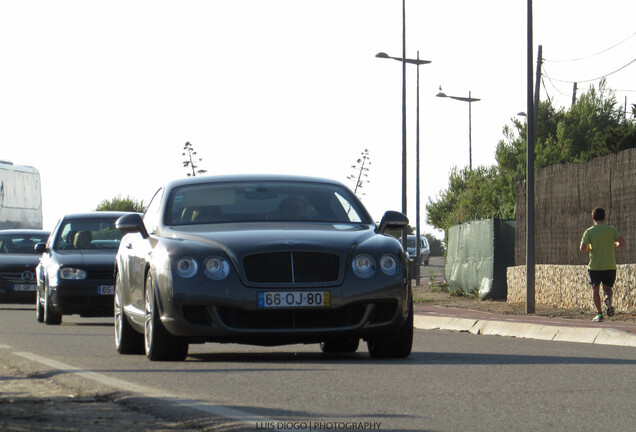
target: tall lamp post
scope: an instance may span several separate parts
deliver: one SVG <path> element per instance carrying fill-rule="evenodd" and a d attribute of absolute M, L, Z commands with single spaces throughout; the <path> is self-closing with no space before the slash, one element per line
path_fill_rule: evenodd
<path fill-rule="evenodd" d="M 480 99 L 471 97 L 471 93 L 469 90 L 469 97 L 450 96 L 445 94 L 446 93 L 441 92 L 436 95 L 438 97 L 446 97 L 464 102 L 468 102 L 469 108 L 469 168 L 472 172 L 472 141 L 471 134 L 472 136 L 471 127 L 472 127 L 471 122 L 471 106 L 472 102 L 480 101 Z"/>
<path fill-rule="evenodd" d="M 428 60 L 420 60 L 419 55 L 419 51 L 417 51 L 417 59 L 412 59 L 396 57 L 392 57 L 382 51 L 375 56 L 379 58 L 391 59 L 405 63 L 417 65 L 417 75 L 416 94 L 417 92 L 416 103 L 416 243 L 416 260 L 417 264 L 416 269 L 416 279 L 419 284 L 421 253 L 419 246 L 420 236 L 420 166 L 420 139 L 419 116 L 419 66 L 425 64 L 429 64 L 432 62 Z M 403 231 L 403 241 L 405 249 L 407 244 L 405 242 L 407 237 Z"/>

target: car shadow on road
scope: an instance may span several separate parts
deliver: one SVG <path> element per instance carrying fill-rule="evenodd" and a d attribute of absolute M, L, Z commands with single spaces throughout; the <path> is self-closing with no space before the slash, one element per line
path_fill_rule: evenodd
<path fill-rule="evenodd" d="M 531 355 L 434 352 L 413 352 L 407 359 L 374 359 L 362 351 L 349 354 L 325 354 L 320 352 L 312 353 L 303 352 L 299 353 L 286 352 L 264 353 L 251 352 L 239 353 L 198 353 L 189 355 L 186 361 L 192 361 L 216 363 L 255 363 L 264 362 L 269 363 L 292 364 L 323 364 L 333 361 L 344 364 L 366 364 L 370 363 L 397 366 L 428 365 L 447 365 L 451 364 L 460 365 L 539 365 L 543 364 L 562 365 L 636 365 L 636 359 L 598 358 L 586 357 Z"/>

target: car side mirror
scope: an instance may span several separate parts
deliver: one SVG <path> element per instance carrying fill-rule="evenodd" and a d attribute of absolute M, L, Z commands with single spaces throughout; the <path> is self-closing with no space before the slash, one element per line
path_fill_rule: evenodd
<path fill-rule="evenodd" d="M 145 239 L 149 237 L 148 233 L 143 222 L 141 215 L 137 213 L 133 213 L 119 217 L 115 223 L 115 228 L 124 233 L 140 233 L 143 238 Z"/>
<path fill-rule="evenodd" d="M 379 230 L 380 233 L 385 233 L 389 229 L 403 229 L 408 225 L 409 221 L 406 215 L 400 212 L 394 211 L 387 211 L 384 215 L 380 223 Z"/>
<path fill-rule="evenodd" d="M 38 253 L 45 253 L 47 249 L 46 247 L 46 243 L 38 243 L 34 246 L 34 250 Z"/>

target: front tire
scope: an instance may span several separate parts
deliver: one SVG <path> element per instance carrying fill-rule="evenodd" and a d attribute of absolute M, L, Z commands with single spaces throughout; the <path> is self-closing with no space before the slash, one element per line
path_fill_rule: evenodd
<path fill-rule="evenodd" d="M 173 335 L 168 332 L 163 325 L 160 318 L 155 297 L 155 291 L 152 274 L 148 273 L 146 280 L 145 299 L 145 327 L 144 340 L 145 352 L 148 359 L 152 361 L 183 361 L 187 357 L 188 347 L 188 343 L 182 338 Z"/>
<path fill-rule="evenodd" d="M 372 358 L 381 359 L 388 359 L 405 358 L 409 356 L 412 350 L 413 332 L 413 308 L 412 297 L 409 295 L 409 311 L 406 321 L 397 333 L 392 333 L 367 341 L 368 350 Z"/>
<path fill-rule="evenodd" d="M 44 315 L 43 319 L 45 324 L 50 325 L 60 325 L 62 321 L 62 315 L 53 311 L 50 300 L 50 296 L 45 292 L 44 296 Z"/>
<path fill-rule="evenodd" d="M 118 354 L 144 354 L 144 344 L 143 335 L 134 330 L 125 316 L 121 298 L 121 288 L 116 278 L 115 287 L 114 307 L 115 327 L 115 343 Z"/>
<path fill-rule="evenodd" d="M 36 288 L 36 318 L 37 322 L 41 323 L 44 322 L 44 308 L 41 302 L 40 290 Z"/>

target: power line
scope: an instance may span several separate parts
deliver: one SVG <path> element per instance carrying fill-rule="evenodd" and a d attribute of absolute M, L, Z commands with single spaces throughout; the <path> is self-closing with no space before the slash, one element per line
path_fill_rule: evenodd
<path fill-rule="evenodd" d="M 624 69 L 629 66 L 635 62 L 636 62 L 636 58 L 635 58 L 623 66 L 612 72 L 608 73 L 596 78 L 584 80 L 564 80 L 550 77 L 548 78 L 552 81 L 567 83 L 583 83 L 600 80 L 601 79 L 606 78 Z"/>
<path fill-rule="evenodd" d="M 583 60 L 602 54 L 622 44 L 631 38 L 635 36 L 636 36 L 636 32 L 635 32 L 620 42 L 610 47 L 596 53 L 583 57 L 566 60 L 552 60 L 544 59 L 544 61 L 553 62 L 557 63 L 558 62 L 571 62 Z"/>

